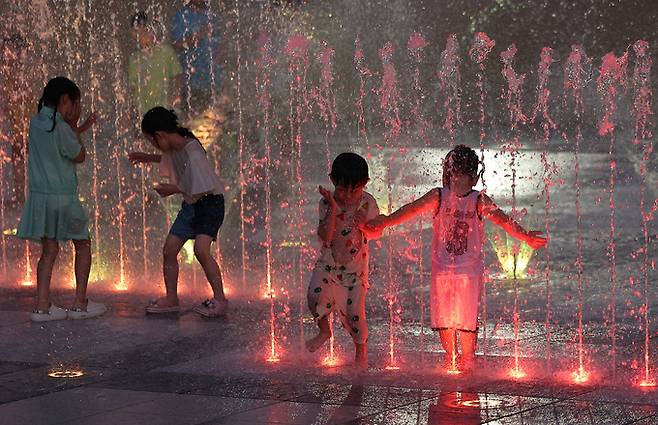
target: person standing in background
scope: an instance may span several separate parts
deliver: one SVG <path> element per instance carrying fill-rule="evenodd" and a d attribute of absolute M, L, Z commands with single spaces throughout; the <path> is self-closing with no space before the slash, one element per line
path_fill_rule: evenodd
<path fill-rule="evenodd" d="M 184 5 L 178 10 L 173 19 L 171 31 L 173 46 L 179 53 L 180 61 L 183 67 L 185 91 L 183 101 L 189 115 L 193 116 L 205 110 L 212 103 L 214 94 L 219 92 L 220 82 L 220 68 L 218 64 L 219 32 L 219 20 L 210 7 L 207 0 L 186 0 Z"/>

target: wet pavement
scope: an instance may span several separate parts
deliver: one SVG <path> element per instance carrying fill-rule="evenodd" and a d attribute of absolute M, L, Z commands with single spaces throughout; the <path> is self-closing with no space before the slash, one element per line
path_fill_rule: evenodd
<path fill-rule="evenodd" d="M 201 272 L 184 265 L 180 283 L 184 310 L 180 315 L 145 316 L 143 308 L 158 290 L 159 277 L 132 277 L 130 291 L 117 292 L 110 281 L 91 282 L 90 296 L 107 303 L 109 310 L 101 319 L 31 324 L 28 313 L 33 306 L 33 289 L 5 283 L 0 291 L 0 424 L 366 424 L 658 424 L 658 389 L 639 387 L 648 354 L 649 378 L 654 378 L 654 358 L 657 352 L 655 270 L 646 273 L 649 332 L 645 335 L 644 316 L 643 232 L 639 204 L 637 165 L 630 153 L 616 157 L 615 220 L 616 277 L 610 278 L 609 235 L 609 165 L 607 153 L 592 148 L 581 155 L 581 208 L 583 255 L 582 298 L 579 302 L 576 267 L 577 243 L 573 152 L 549 152 L 557 168 L 551 192 L 549 250 L 534 253 L 526 278 L 505 279 L 490 244 L 487 248 L 489 277 L 477 365 L 473 372 L 450 376 L 441 367 L 444 354 L 428 324 L 428 248 L 432 233 L 429 220 L 409 224 L 374 243 L 367 310 L 370 332 L 368 370 L 359 374 L 351 367 L 352 345 L 343 331 L 336 328 L 334 365 L 327 365 L 328 346 L 311 355 L 302 349 L 302 342 L 316 331 L 302 299 L 307 277 L 296 280 L 294 261 L 300 253 L 289 233 L 295 230 L 289 208 L 276 208 L 273 215 L 273 263 L 275 349 L 279 362 L 266 362 L 271 350 L 270 300 L 263 297 L 262 230 L 249 236 L 250 265 L 246 288 L 241 288 L 239 268 L 224 267 L 231 304 L 227 318 L 204 320 L 191 311 L 192 305 L 207 295 Z M 487 189 L 504 209 L 526 209 L 524 224 L 543 230 L 546 224 L 540 152 L 524 151 L 518 156 L 514 205 L 510 195 L 508 155 L 496 150 L 487 152 Z M 391 149 L 371 157 L 371 191 L 386 211 L 386 170 L 392 170 L 393 208 L 437 185 L 437 170 L 446 150 L 415 148 L 397 158 Z M 318 184 L 327 184 L 320 167 L 305 171 L 304 193 L 313 193 Z M 66 307 L 72 300 L 69 283 L 56 278 L 53 300 Z M 588 379 L 580 384 L 573 381 L 581 350 Z M 222 241 L 239 238 L 234 218 L 229 215 Z M 316 203 L 307 202 L 302 222 L 315 222 Z M 396 296 L 393 322 L 388 307 L 392 287 Z M 516 362 L 526 375 L 520 379 L 509 375 Z M 649 258 L 653 258 L 654 224 L 650 222 Z M 614 282 L 616 298 L 613 323 L 611 295 Z M 312 241 L 312 224 L 305 224 L 307 241 Z M 653 202 L 655 189 L 650 184 L 646 198 Z M 519 314 L 518 328 L 513 321 L 515 304 Z M 583 328 L 578 330 L 578 312 L 583 316 Z M 386 265 L 392 253 L 391 273 Z"/>
<path fill-rule="evenodd" d="M 269 301 L 234 298 L 229 316 L 217 320 L 203 319 L 187 309 L 178 315 L 145 316 L 141 309 L 147 299 L 118 294 L 104 296 L 111 309 L 104 317 L 85 321 L 66 321 L 38 324 L 29 322 L 27 311 L 32 303 L 26 291 L 4 291 L 0 311 L 0 423 L 13 424 L 477 424 L 595 424 L 658 423 L 658 391 L 634 385 L 642 368 L 620 361 L 613 377 L 608 343 L 604 338 L 587 342 L 589 381 L 578 385 L 570 378 L 574 367 L 573 327 L 554 328 L 550 341 L 552 360 L 546 359 L 544 326 L 525 322 L 517 343 L 523 353 L 518 359 L 527 376 L 515 380 L 508 375 L 514 360 L 513 330 L 508 326 L 488 330 L 490 341 L 486 358 L 483 353 L 481 340 L 477 368 L 471 373 L 450 376 L 438 366 L 444 361 L 435 335 L 408 322 L 398 326 L 394 357 L 398 370 L 391 370 L 386 309 L 375 308 L 369 319 L 371 329 L 369 369 L 357 374 L 351 365 L 351 343 L 339 329 L 336 333 L 336 364 L 328 367 L 323 361 L 328 354 L 328 346 L 312 354 L 300 350 L 300 330 L 310 336 L 314 326 L 306 319 L 300 329 L 294 303 L 289 318 L 276 319 L 276 351 L 280 361 L 269 364 Z M 640 357 L 643 347 L 631 344 L 617 347 L 617 358 Z M 605 333 L 605 327 L 590 324 L 585 334 Z M 54 299 L 65 304 L 71 297 L 58 293 Z M 197 299 L 187 298 L 182 301 L 187 308 Z M 649 346 L 654 353 L 658 346 L 652 338 Z"/>

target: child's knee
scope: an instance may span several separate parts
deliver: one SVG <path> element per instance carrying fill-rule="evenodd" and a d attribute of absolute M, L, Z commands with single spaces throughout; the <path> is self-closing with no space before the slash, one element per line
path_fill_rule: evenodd
<path fill-rule="evenodd" d="M 89 240 L 74 240 L 73 242 L 76 253 L 81 254 L 91 253 L 91 244 Z"/>
<path fill-rule="evenodd" d="M 179 251 L 165 244 L 162 251 L 164 261 L 166 262 L 177 261 L 177 257 Z"/>
<path fill-rule="evenodd" d="M 58 256 L 59 250 L 59 243 L 55 242 L 42 243 L 42 247 L 41 260 L 49 262 L 54 262 Z"/>
<path fill-rule="evenodd" d="M 203 250 L 199 250 L 195 249 L 194 252 L 195 258 L 200 262 L 198 263 L 204 264 L 209 263 L 214 260 L 214 259 L 210 253 L 210 252 Z"/>

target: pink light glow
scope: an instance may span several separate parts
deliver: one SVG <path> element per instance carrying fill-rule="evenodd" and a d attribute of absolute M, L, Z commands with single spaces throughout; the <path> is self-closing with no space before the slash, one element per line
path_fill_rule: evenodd
<path fill-rule="evenodd" d="M 578 370 L 574 371 L 572 374 L 573 381 L 576 383 L 584 383 L 588 381 L 590 377 L 590 375 L 581 365 Z"/>
<path fill-rule="evenodd" d="M 414 32 L 410 37 L 407 44 L 407 48 L 410 50 L 419 50 L 424 48 L 429 45 L 429 43 L 420 33 L 416 32 Z"/>
<path fill-rule="evenodd" d="M 522 379 L 526 377 L 527 376 L 526 372 L 521 369 L 517 367 L 514 368 L 509 371 L 509 375 L 511 378 L 518 379 Z"/>
<path fill-rule="evenodd" d="M 325 366 L 331 367 L 336 366 L 340 363 L 340 358 L 334 355 L 328 355 L 323 359 L 322 364 Z"/>
<path fill-rule="evenodd" d="M 645 388 L 652 388 L 656 387 L 656 381 L 652 379 L 643 379 L 638 384 L 640 387 Z"/>

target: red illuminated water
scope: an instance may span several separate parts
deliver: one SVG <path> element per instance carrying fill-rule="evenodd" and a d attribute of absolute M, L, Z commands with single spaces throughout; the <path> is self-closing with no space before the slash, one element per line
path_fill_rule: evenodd
<path fill-rule="evenodd" d="M 553 56 L 553 51 L 550 47 L 545 47 L 541 50 L 538 70 L 537 99 L 531 121 L 534 122 L 540 116 L 543 133 L 541 141 L 541 161 L 543 168 L 543 178 L 544 186 L 543 191 L 545 198 L 545 210 L 544 229 L 546 236 L 551 233 L 550 223 L 551 219 L 550 188 L 553 184 L 552 179 L 552 175 L 555 169 L 555 165 L 549 163 L 548 152 L 551 133 L 556 127 L 555 123 L 550 113 L 549 104 L 550 99 L 549 78 L 551 74 L 550 67 L 554 61 Z M 546 283 L 546 318 L 545 322 L 546 338 L 546 353 L 547 361 L 550 368 L 551 354 L 551 322 L 552 318 L 551 295 L 551 274 L 550 249 L 544 249 L 545 257 L 545 269 L 544 276 Z"/>
<path fill-rule="evenodd" d="M 513 67 L 515 56 L 517 52 L 516 46 L 513 44 L 500 54 L 501 61 L 503 62 L 503 69 L 502 73 L 507 83 L 507 88 L 504 93 L 504 97 L 507 101 L 507 105 L 510 116 L 510 130 L 512 134 L 512 138 L 504 148 L 510 154 L 511 184 L 511 217 L 517 220 L 516 187 L 517 182 L 516 177 L 517 169 L 516 158 L 519 154 L 519 150 L 521 146 L 518 130 L 518 125 L 526 122 L 526 118 L 522 110 L 522 98 L 521 87 L 525 78 L 524 74 L 517 74 Z M 513 268 L 513 284 L 514 300 L 513 309 L 514 345 L 513 353 L 514 361 L 514 367 L 513 372 L 515 377 L 521 377 L 522 371 L 519 359 L 520 355 L 519 338 L 519 334 L 521 323 L 520 318 L 519 305 L 517 270 L 517 259 L 518 251 L 517 244 L 515 241 Z"/>
<path fill-rule="evenodd" d="M 583 329 L 583 310 L 584 306 L 583 297 L 583 244 L 581 198 L 580 163 L 580 147 L 583 141 L 582 128 L 582 115 L 584 111 L 583 94 L 583 89 L 586 85 L 589 72 L 587 68 L 591 65 L 591 61 L 585 54 L 581 46 L 574 44 L 564 67 L 564 80 L 563 85 L 565 92 L 565 100 L 573 102 L 573 112 L 576 117 L 576 122 L 574 154 L 574 176 L 576 219 L 576 237 L 577 251 L 575 264 L 577 276 L 578 296 L 577 327 L 577 350 L 578 366 L 573 375 L 580 381 L 588 374 L 585 368 L 585 359 Z M 563 134 L 564 139 L 568 141 L 568 136 Z"/>
<path fill-rule="evenodd" d="M 622 56 L 618 58 L 612 53 L 608 53 L 603 57 L 597 81 L 597 88 L 603 108 L 603 116 L 599 122 L 599 135 L 609 137 L 609 147 L 608 151 L 609 161 L 609 203 L 609 234 L 608 253 L 611 297 L 610 306 L 610 324 L 612 365 L 613 377 L 616 373 L 616 333 L 617 329 L 616 314 L 617 268 L 616 260 L 615 201 L 614 201 L 616 178 L 615 139 L 615 126 L 614 119 L 617 108 L 617 97 L 620 89 L 625 89 L 626 83 L 626 71 L 628 56 L 628 51 Z"/>

